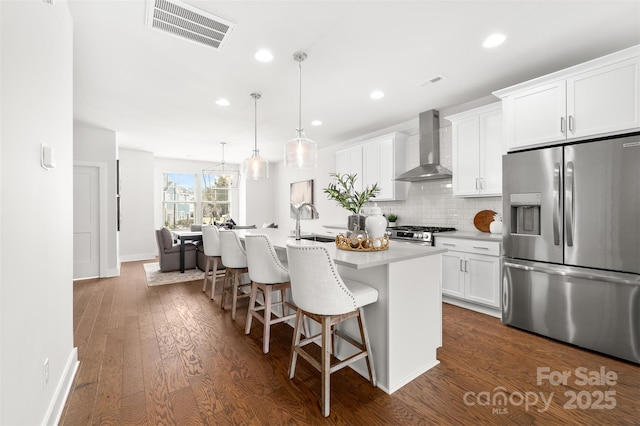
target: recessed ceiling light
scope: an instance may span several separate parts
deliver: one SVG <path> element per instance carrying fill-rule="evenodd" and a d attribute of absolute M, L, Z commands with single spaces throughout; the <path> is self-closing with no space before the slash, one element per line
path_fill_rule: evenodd
<path fill-rule="evenodd" d="M 261 62 L 270 62 L 273 60 L 273 56 L 271 52 L 265 49 L 260 49 L 262 50 L 257 51 L 255 55 L 254 56 L 255 59 Z"/>
<path fill-rule="evenodd" d="M 225 107 L 230 105 L 230 103 L 227 99 L 221 98 L 216 101 L 216 104 L 220 106 L 225 106 Z"/>
<path fill-rule="evenodd" d="M 497 46 L 501 44 L 506 40 L 506 36 L 502 34 L 497 33 L 491 35 L 487 37 L 483 43 L 483 47 L 488 48 L 496 47 Z"/>
<path fill-rule="evenodd" d="M 372 94 L 369 95 L 371 99 L 379 99 L 384 97 L 384 93 L 382 91 L 376 90 L 370 93 Z"/>
<path fill-rule="evenodd" d="M 322 125 L 322 121 L 318 120 L 314 120 L 310 123 L 314 126 L 318 126 Z"/>

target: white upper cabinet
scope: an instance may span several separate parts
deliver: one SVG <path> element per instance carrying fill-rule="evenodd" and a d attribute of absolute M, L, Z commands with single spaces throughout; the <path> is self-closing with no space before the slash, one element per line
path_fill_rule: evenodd
<path fill-rule="evenodd" d="M 355 186 L 356 191 L 361 191 L 363 187 L 362 185 L 363 167 L 362 161 L 363 157 L 362 148 L 360 145 L 342 150 L 336 152 L 336 173 L 341 174 L 353 174 L 358 175 Z"/>
<path fill-rule="evenodd" d="M 365 141 L 357 145 L 336 152 L 336 173 L 358 173 L 357 185 L 359 191 L 365 187 L 377 183 L 381 191 L 376 195 L 374 201 L 386 201 L 406 199 L 409 184 L 405 182 L 398 182 L 394 180 L 395 176 L 405 171 L 406 142 L 407 136 L 396 132 Z"/>
<path fill-rule="evenodd" d="M 502 99 L 507 145 L 510 151 L 554 143 L 555 142 L 629 130 L 640 127 L 640 72 L 639 61 L 640 45 L 527 82 L 493 93 Z"/>
<path fill-rule="evenodd" d="M 446 117 L 452 124 L 452 139 L 453 174 L 452 183 L 454 196 L 469 197 L 498 196 L 502 195 L 502 155 L 506 153 L 503 135 L 503 123 L 501 107 L 501 102 L 492 104 Z"/>

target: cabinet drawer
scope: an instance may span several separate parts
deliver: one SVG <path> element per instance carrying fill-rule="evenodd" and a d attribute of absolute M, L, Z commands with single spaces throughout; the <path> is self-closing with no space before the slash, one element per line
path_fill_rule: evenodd
<path fill-rule="evenodd" d="M 465 239 L 441 237 L 437 236 L 435 238 L 435 246 L 457 251 L 494 256 L 500 256 L 500 242 Z"/>

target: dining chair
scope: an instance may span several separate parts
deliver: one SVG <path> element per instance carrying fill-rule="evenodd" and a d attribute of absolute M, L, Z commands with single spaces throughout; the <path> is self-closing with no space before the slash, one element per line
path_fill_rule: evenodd
<path fill-rule="evenodd" d="M 378 301 L 378 291 L 374 288 L 358 281 L 341 278 L 334 262 L 326 248 L 319 245 L 302 245 L 288 241 L 286 249 L 290 276 L 292 299 L 298 309 L 296 316 L 290 361 L 289 373 L 290 379 L 294 378 L 298 354 L 321 372 L 322 391 L 321 396 L 321 409 L 326 418 L 330 413 L 330 374 L 360 359 L 365 359 L 371 385 L 376 386 L 375 372 L 364 314 L 363 307 Z M 332 357 L 336 346 L 332 343 L 333 337 L 339 337 L 356 348 L 357 352 L 342 360 Z M 340 330 L 336 325 L 351 318 L 357 318 L 360 334 L 360 342 Z M 305 316 L 321 324 L 321 333 L 301 339 Z M 304 346 L 320 340 L 321 351 L 320 362 L 305 350 Z"/>
<path fill-rule="evenodd" d="M 222 297 L 221 298 L 221 308 L 224 309 L 227 295 L 232 295 L 232 318 L 234 321 L 236 316 L 237 300 L 240 298 L 245 298 L 251 295 L 242 291 L 250 287 L 250 283 L 241 284 L 241 275 L 248 272 L 246 253 L 236 233 L 231 230 L 219 230 L 220 243 L 221 249 L 221 258 L 222 262 L 225 267 L 225 273 Z"/>
<path fill-rule="evenodd" d="M 206 255 L 205 273 L 202 291 L 206 293 L 206 289 L 210 280 L 211 286 L 210 299 L 214 300 L 214 292 L 216 279 L 220 274 L 224 273 L 223 264 L 221 258 L 221 246 L 218 228 L 213 225 L 202 225 L 202 244 L 205 257 Z"/>
<path fill-rule="evenodd" d="M 250 234 L 245 236 L 245 247 L 249 272 L 252 288 L 246 322 L 245 334 L 250 334 L 252 321 L 254 317 L 263 323 L 263 350 L 265 354 L 269 352 L 270 336 L 270 329 L 271 325 L 283 322 L 295 318 L 297 308 L 286 300 L 286 290 L 290 288 L 289 273 L 285 264 L 280 260 L 270 239 L 267 235 L 259 234 Z M 257 296 L 260 291 L 263 295 L 264 305 L 257 304 Z M 273 307 L 282 307 L 281 316 L 274 316 Z M 279 301 L 273 301 L 273 292 L 279 292 Z M 285 315 L 287 309 L 292 313 Z"/>

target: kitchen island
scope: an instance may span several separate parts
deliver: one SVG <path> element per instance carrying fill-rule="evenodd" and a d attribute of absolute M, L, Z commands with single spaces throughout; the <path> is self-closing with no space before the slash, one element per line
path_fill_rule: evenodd
<path fill-rule="evenodd" d="M 391 241 L 389 250 L 370 252 L 358 252 L 338 250 L 334 242 L 322 243 L 303 239 L 295 243 L 306 245 L 321 244 L 327 248 L 343 277 L 361 281 L 376 288 L 379 293 L 378 302 L 364 307 L 378 387 L 390 394 L 438 364 L 435 350 L 442 345 L 441 268 L 441 255 L 446 249 L 431 247 L 396 241 Z M 286 241 L 295 241 L 286 230 L 268 228 L 236 231 L 242 240 L 246 234 L 265 234 L 269 236 L 282 259 L 286 259 Z M 340 328 L 351 336 L 359 336 L 356 322 L 346 324 Z M 338 358 L 349 356 L 349 345 L 341 345 L 338 340 L 336 351 Z M 351 366 L 362 375 L 368 377 L 365 361 L 361 360 Z"/>

